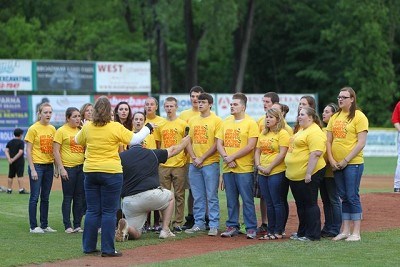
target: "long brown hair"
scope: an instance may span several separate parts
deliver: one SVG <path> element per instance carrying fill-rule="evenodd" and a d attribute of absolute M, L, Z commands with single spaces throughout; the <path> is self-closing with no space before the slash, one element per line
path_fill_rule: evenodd
<path fill-rule="evenodd" d="M 300 110 L 304 110 L 307 115 L 311 117 L 312 117 L 314 123 L 316 123 L 322 130 L 322 123 L 318 114 L 314 108 L 308 107 L 304 107 Z"/>
<path fill-rule="evenodd" d="M 109 99 L 105 96 L 100 96 L 96 101 L 94 105 L 93 116 L 93 124 L 96 126 L 103 126 L 110 122 L 111 120 L 111 105 Z"/>
<path fill-rule="evenodd" d="M 85 112 L 87 108 L 91 106 L 93 107 L 94 106 L 90 103 L 85 103 L 81 108 L 79 111 L 81 116 L 81 120 L 84 120 L 85 118 Z"/>
<path fill-rule="evenodd" d="M 133 130 L 133 119 L 131 107 L 129 105 L 126 101 L 120 101 L 116 106 L 114 110 L 114 121 L 121 123 L 125 128 L 131 131 Z M 123 104 L 128 106 L 128 115 L 125 122 L 122 122 L 118 114 L 118 110 L 121 105 L 123 105 Z"/>
<path fill-rule="evenodd" d="M 345 87 L 341 89 L 340 92 L 346 91 L 349 92 L 351 98 L 353 98 L 353 101 L 350 107 L 348 116 L 347 117 L 348 121 L 350 121 L 355 117 L 355 113 L 358 108 L 356 102 L 356 94 L 354 90 L 350 87 Z M 339 115 L 342 110 L 343 109 L 339 108 L 338 113 Z"/>
<path fill-rule="evenodd" d="M 299 99 L 306 99 L 306 100 L 309 105 L 309 107 L 313 108 L 315 111 L 316 107 L 316 103 L 315 100 L 312 96 L 306 95 L 307 96 L 303 96 Z M 298 120 L 296 120 L 296 122 L 294 126 L 294 133 L 297 133 L 299 131 L 300 127 Z M 298 111 L 299 113 L 299 110 Z"/>

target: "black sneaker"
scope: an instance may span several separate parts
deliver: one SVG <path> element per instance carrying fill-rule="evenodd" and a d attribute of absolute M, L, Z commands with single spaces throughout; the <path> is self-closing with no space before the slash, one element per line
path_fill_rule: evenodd
<path fill-rule="evenodd" d="M 23 189 L 19 191 L 19 194 L 29 194 L 29 192 L 24 189 Z"/>
<path fill-rule="evenodd" d="M 210 220 L 209 219 L 208 215 L 205 215 L 205 224 L 206 230 L 210 230 L 209 223 Z"/>
<path fill-rule="evenodd" d="M 194 218 L 192 214 L 189 214 L 189 215 L 185 217 L 186 222 L 185 223 L 182 227 L 182 230 L 191 229 L 193 227 L 195 220 L 194 222 Z"/>
<path fill-rule="evenodd" d="M 121 257 L 122 255 L 122 253 L 117 251 L 113 252 L 115 253 L 106 253 L 102 252 L 101 255 L 101 257 Z"/>
<path fill-rule="evenodd" d="M 11 189 L 7 189 L 7 194 L 12 194 L 12 190 Z"/>
<path fill-rule="evenodd" d="M 176 233 L 182 233 L 183 231 L 182 227 L 180 226 L 177 226 L 173 227 L 173 232 Z"/>

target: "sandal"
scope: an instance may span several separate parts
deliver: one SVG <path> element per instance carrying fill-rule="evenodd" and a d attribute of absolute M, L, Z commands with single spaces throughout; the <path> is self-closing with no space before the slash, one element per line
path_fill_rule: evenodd
<path fill-rule="evenodd" d="M 361 241 L 361 237 L 359 235 L 355 235 L 353 234 L 349 236 L 348 237 L 348 238 L 344 240 L 347 241 Z"/>
<path fill-rule="evenodd" d="M 347 234 L 341 233 L 336 236 L 337 237 L 332 238 L 332 241 L 338 241 L 346 239 L 351 235 L 349 234 Z"/>

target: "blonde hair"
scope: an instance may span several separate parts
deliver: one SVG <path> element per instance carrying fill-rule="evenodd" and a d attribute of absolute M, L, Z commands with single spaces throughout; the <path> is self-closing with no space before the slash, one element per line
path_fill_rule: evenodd
<path fill-rule="evenodd" d="M 279 110 L 276 108 L 271 108 L 266 111 L 266 117 L 269 116 L 275 117 L 277 121 L 277 122 L 276 126 L 274 130 L 271 130 L 265 123 L 265 127 L 263 130 L 262 134 L 265 135 L 271 131 L 275 132 L 273 133 L 278 133 L 280 130 L 284 128 L 284 119 L 281 110 Z"/>
<path fill-rule="evenodd" d="M 40 115 L 43 110 L 44 107 L 50 107 L 52 110 L 52 107 L 49 102 L 44 102 L 46 103 L 42 103 L 39 107 L 37 113 L 37 121 L 40 121 L 41 117 Z"/>

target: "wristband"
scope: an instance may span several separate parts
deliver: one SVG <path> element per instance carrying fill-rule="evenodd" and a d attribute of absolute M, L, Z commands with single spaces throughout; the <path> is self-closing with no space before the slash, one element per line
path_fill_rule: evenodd
<path fill-rule="evenodd" d="M 349 161 L 345 160 L 347 159 L 345 157 L 344 160 L 347 164 Z"/>
<path fill-rule="evenodd" d="M 150 132 L 150 134 L 153 133 L 153 129 L 154 130 L 152 125 L 150 123 L 146 123 L 145 126 L 149 128 Z"/>

